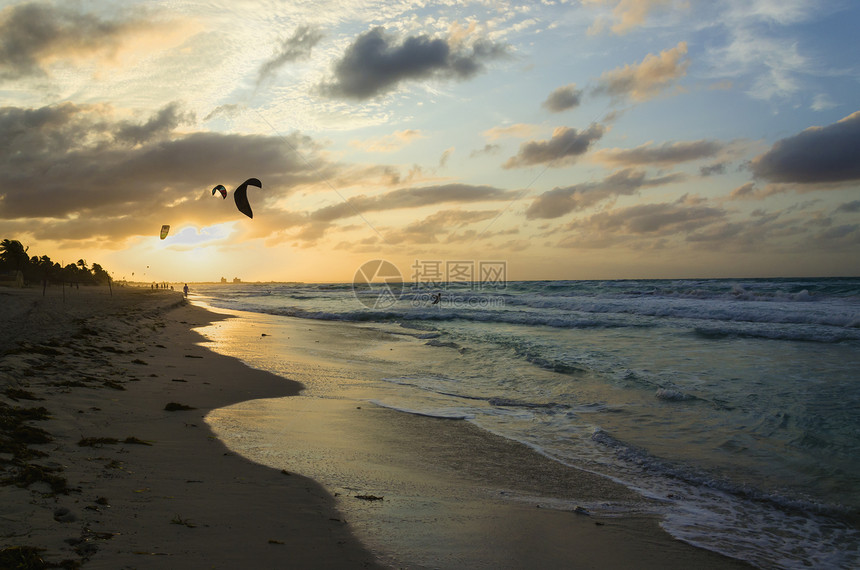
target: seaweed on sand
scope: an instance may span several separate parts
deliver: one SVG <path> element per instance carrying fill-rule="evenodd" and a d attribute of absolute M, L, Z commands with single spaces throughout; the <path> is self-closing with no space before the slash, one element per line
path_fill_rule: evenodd
<path fill-rule="evenodd" d="M 5 389 L 4 394 L 9 398 L 16 401 L 21 400 L 44 400 L 36 396 L 31 392 L 23 389 L 15 388 L 10 388 Z"/>
<path fill-rule="evenodd" d="M 35 483 L 43 482 L 49 485 L 53 494 L 61 493 L 67 494 L 69 489 L 65 478 L 55 474 L 59 470 L 54 468 L 27 463 L 16 467 L 13 475 L 4 479 L 0 480 L 0 485 L 15 485 L 22 488 L 26 488 Z"/>
<path fill-rule="evenodd" d="M 11 453 L 15 459 L 26 459 L 36 456 L 45 455 L 41 452 L 30 449 L 27 445 L 36 444 L 43 444 L 52 441 L 50 434 L 39 428 L 27 425 L 25 422 L 33 420 L 43 420 L 49 418 L 48 412 L 44 407 L 30 408 L 12 407 L 0 401 L 0 453 Z"/>
<path fill-rule="evenodd" d="M 40 554 L 46 549 L 30 546 L 12 546 L 0 549 L 0 568 L 12 570 L 40 570 L 52 568 L 61 568 L 71 570 L 80 568 L 80 563 L 72 560 L 64 560 L 59 563 L 46 562 Z"/>
<path fill-rule="evenodd" d="M 117 438 L 103 437 L 91 437 L 83 438 L 76 444 L 81 447 L 100 447 L 103 445 L 110 445 L 120 443 L 142 445 L 151 446 L 152 443 L 138 438 L 134 436 L 130 436 L 121 442 Z"/>

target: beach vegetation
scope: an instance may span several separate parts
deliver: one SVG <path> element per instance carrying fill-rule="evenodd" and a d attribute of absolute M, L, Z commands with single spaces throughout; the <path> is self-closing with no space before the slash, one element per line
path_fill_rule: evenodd
<path fill-rule="evenodd" d="M 109 273 L 98 263 L 89 264 L 83 259 L 63 266 L 46 255 L 29 255 L 29 247 L 24 245 L 19 241 L 6 238 L 0 241 L 0 274 L 10 274 L 9 280 L 16 280 L 16 276 L 19 272 L 25 285 L 48 283 L 56 284 L 63 283 L 74 283 L 86 285 L 101 285 L 108 284 L 111 278 Z"/>

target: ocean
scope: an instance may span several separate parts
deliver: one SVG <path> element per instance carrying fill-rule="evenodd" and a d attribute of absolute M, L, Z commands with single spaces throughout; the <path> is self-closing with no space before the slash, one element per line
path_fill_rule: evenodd
<path fill-rule="evenodd" d="M 415 287 L 368 282 L 360 284 L 251 284 L 193 285 L 193 297 L 213 307 L 263 314 L 293 321 L 342 323 L 409 339 L 413 357 L 385 364 L 373 350 L 351 345 L 340 348 L 355 365 L 372 364 L 379 374 L 363 383 L 363 400 L 405 413 L 466 420 L 483 429 L 529 446 L 562 464 L 602 474 L 658 501 L 662 526 L 677 539 L 767 568 L 860 568 L 860 278 L 780 279 L 560 281 L 505 282 L 481 288 L 469 283 Z M 248 363 L 285 375 L 284 364 L 271 355 Z M 588 505 L 597 514 L 610 506 Z"/>

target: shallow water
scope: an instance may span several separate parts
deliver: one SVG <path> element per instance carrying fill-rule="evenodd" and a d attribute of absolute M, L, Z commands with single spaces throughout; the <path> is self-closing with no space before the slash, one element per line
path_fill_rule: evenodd
<path fill-rule="evenodd" d="M 279 317 L 313 327 L 346 323 L 337 346 L 318 346 L 311 331 L 289 341 L 343 360 L 354 373 L 308 388 L 316 394 L 349 394 L 404 412 L 466 419 L 487 430 L 524 443 L 564 463 L 607 475 L 661 502 L 664 527 L 678 538 L 766 567 L 852 567 L 860 564 L 858 521 L 860 503 L 860 279 L 825 279 L 819 280 L 543 282 L 511 283 L 503 289 L 486 292 L 444 291 L 442 301 L 434 306 L 427 292 L 405 293 L 394 306 L 370 310 L 366 292 L 339 285 L 257 285 L 196 287 L 195 292 L 213 306 L 272 314 L 267 326 L 276 328 Z M 221 341 L 215 349 L 234 353 L 254 365 L 291 377 L 290 365 L 281 351 Z"/>

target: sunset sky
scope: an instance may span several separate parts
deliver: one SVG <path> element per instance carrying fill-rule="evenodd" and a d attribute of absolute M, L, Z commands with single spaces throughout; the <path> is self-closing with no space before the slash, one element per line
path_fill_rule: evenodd
<path fill-rule="evenodd" d="M 191 281 L 231 280 L 350 281 L 363 262 L 381 258 L 395 263 L 408 281 L 415 262 L 505 261 L 508 279 L 581 279 L 860 275 L 860 3 L 853 0 L 545 0 L 541 2 L 465 1 L 108 1 L 0 2 L 0 238 L 18 239 L 34 253 L 69 263 L 81 258 L 104 265 L 116 279 Z M 248 191 L 254 218 L 238 212 L 231 191 L 250 176 L 264 184 Z M 226 200 L 210 193 L 220 183 L 230 192 Z M 171 224 L 169 237 L 159 240 L 161 224 Z"/>

